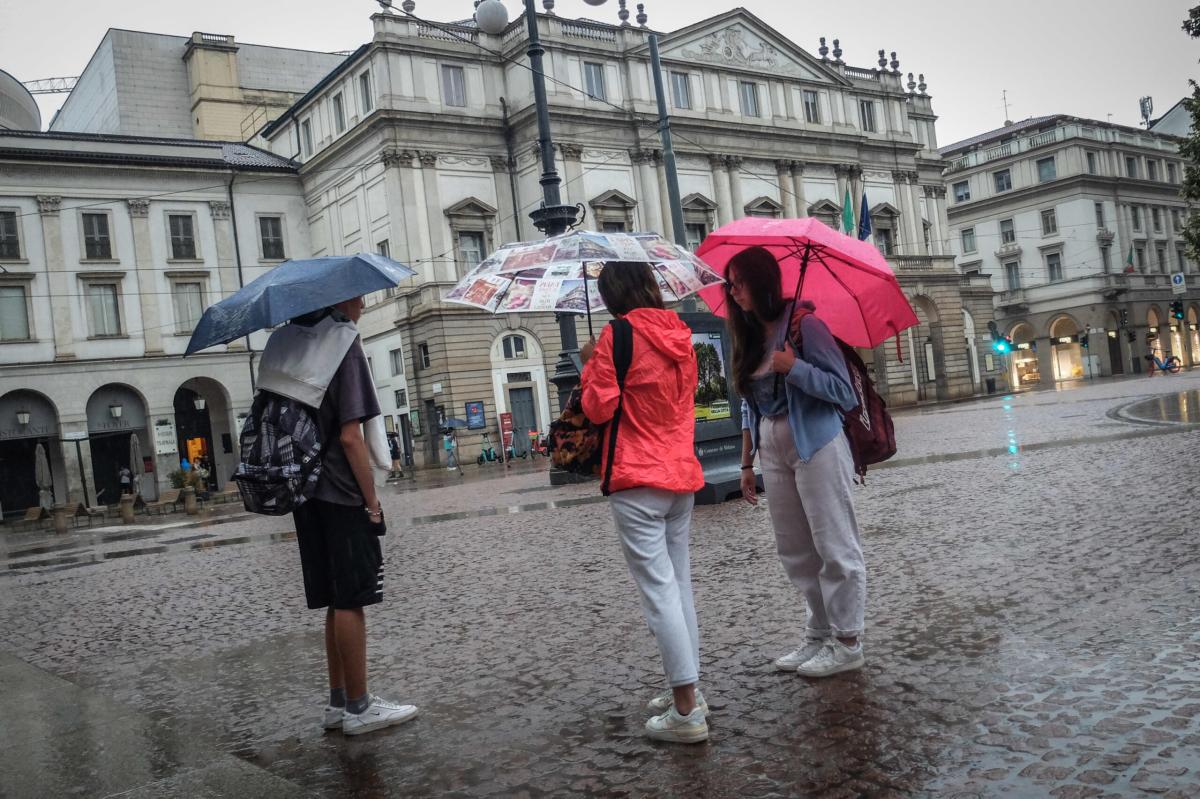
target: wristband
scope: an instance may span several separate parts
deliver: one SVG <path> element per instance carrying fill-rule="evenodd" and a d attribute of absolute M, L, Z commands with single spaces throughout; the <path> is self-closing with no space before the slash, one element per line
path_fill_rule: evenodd
<path fill-rule="evenodd" d="M 742 467 L 741 465 L 741 470 L 751 470 L 755 469 L 753 465 L 743 465 Z"/>

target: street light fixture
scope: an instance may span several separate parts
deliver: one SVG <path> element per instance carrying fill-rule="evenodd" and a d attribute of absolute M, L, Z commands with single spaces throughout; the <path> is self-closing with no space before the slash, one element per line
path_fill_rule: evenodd
<path fill-rule="evenodd" d="M 31 417 L 29 410 L 18 410 L 16 413 L 17 422 L 19 426 L 24 427 L 29 425 Z"/>
<path fill-rule="evenodd" d="M 205 398 L 199 395 L 194 396 L 193 405 L 197 411 L 201 411 L 205 410 L 206 404 Z"/>
<path fill-rule="evenodd" d="M 113 419 L 120 419 L 123 412 L 123 405 L 119 403 L 114 403 L 109 406 L 109 410 L 110 414 Z"/>

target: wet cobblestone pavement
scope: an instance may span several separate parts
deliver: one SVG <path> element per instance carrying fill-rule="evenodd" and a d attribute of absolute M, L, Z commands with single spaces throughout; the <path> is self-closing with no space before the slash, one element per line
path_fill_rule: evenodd
<path fill-rule="evenodd" d="M 0 549 L 0 684 L 23 710 L 6 716 L 0 735 L 0 796 L 103 795 L 138 789 L 135 795 L 542 796 L 824 796 L 1053 797 L 1200 796 L 1200 567 L 1197 543 L 1200 375 L 1131 380 L 900 413 L 896 421 L 901 453 L 857 494 L 870 580 L 865 670 L 816 682 L 774 673 L 769 661 L 798 642 L 802 607 L 777 564 L 766 511 L 732 503 L 696 510 L 693 555 L 705 693 L 713 709 L 711 742 L 688 748 L 645 741 L 642 705 L 661 685 L 657 654 L 617 547 L 608 511 L 592 485 L 547 489 L 545 476 L 531 463 L 499 479 L 451 478 L 396 485 L 387 500 L 385 604 L 368 611 L 372 690 L 422 706 L 422 717 L 408 725 L 353 741 L 318 729 L 324 684 L 321 614 L 305 610 L 291 521 L 241 515 L 193 523 L 177 517 L 127 528 L 5 536 Z M 53 714 L 32 712 L 48 695 L 68 702 Z"/>

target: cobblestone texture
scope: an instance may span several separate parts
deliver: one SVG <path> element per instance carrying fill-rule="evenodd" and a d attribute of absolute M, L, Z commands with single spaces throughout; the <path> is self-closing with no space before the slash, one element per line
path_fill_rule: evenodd
<path fill-rule="evenodd" d="M 369 612 L 372 689 L 423 706 L 418 722 L 353 742 L 317 729 L 323 686 L 321 615 L 304 609 L 298 562 L 287 519 L 238 518 L 216 526 L 145 531 L 145 538 L 84 531 L 63 540 L 10 537 L 0 558 L 0 648 L 74 683 L 148 714 L 147 747 L 177 758 L 198 740 L 320 794 L 356 796 L 418 795 L 941 796 L 1200 796 L 1200 562 L 1196 558 L 1196 469 L 1200 433 L 1188 426 L 1137 424 L 1109 413 L 1151 395 L 1200 387 L 1200 375 L 1124 381 L 898 415 L 899 463 L 873 472 L 858 498 L 870 579 L 865 670 L 817 682 L 772 672 L 769 661 L 798 642 L 803 608 L 777 565 L 766 511 L 735 503 L 696 509 L 693 556 L 705 692 L 713 709 L 711 742 L 692 748 L 650 743 L 642 737 L 643 703 L 662 684 L 657 655 L 615 541 L 608 510 L 589 485 L 548 490 L 535 467 L 498 479 L 401 490 L 387 498 L 386 603 Z"/>

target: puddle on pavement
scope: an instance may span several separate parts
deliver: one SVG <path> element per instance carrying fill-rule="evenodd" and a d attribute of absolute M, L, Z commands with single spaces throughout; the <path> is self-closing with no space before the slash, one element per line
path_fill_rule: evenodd
<path fill-rule="evenodd" d="M 5 559 L 11 561 L 6 564 L 7 571 L 25 573 L 57 571 L 105 561 L 141 556 L 202 550 L 252 543 L 276 543 L 296 540 L 295 531 L 289 530 L 269 534 L 223 538 L 217 538 L 211 534 L 192 536 L 164 541 L 152 546 L 112 551 L 88 551 L 77 555 L 13 562 L 11 556 Z"/>
<path fill-rule="evenodd" d="M 1129 420 L 1161 424 L 1184 425 L 1200 424 L 1200 390 L 1190 390 L 1173 394 L 1164 395 L 1135 402 L 1117 409 L 1120 417 Z"/>
<path fill-rule="evenodd" d="M 607 500 L 602 496 L 590 496 L 588 497 L 496 508 L 488 508 L 471 511 L 465 511 L 418 517 L 413 517 L 409 522 L 414 525 L 438 523 L 452 521 L 481 518 L 580 506 L 600 503 Z"/>

